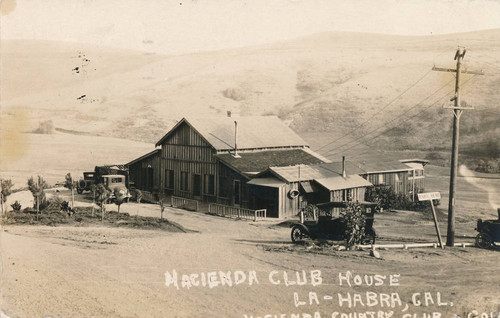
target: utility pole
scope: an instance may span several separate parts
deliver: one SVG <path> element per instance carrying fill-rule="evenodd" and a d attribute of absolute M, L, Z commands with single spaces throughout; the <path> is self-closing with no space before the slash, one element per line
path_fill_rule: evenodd
<path fill-rule="evenodd" d="M 450 100 L 455 102 L 453 107 L 445 107 L 453 110 L 454 117 L 453 120 L 453 133 L 452 146 L 451 165 L 450 176 L 449 199 L 448 215 L 447 238 L 446 246 L 454 246 L 455 230 L 455 200 L 456 178 L 458 173 L 459 131 L 460 118 L 464 110 L 469 109 L 473 109 L 473 107 L 464 107 L 461 105 L 460 92 L 460 78 L 462 73 L 479 75 L 483 75 L 483 72 L 479 72 L 464 70 L 462 70 L 462 62 L 466 52 L 465 48 L 459 47 L 456 52 L 454 60 L 457 60 L 456 69 L 441 68 L 433 67 L 434 71 L 454 72 L 456 75 L 455 96 Z"/>

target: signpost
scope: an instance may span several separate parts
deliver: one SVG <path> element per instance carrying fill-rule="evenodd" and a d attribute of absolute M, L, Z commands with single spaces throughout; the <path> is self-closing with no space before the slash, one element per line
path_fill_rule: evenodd
<path fill-rule="evenodd" d="M 442 241 L 441 235 L 436 214 L 435 209 L 433 202 L 433 200 L 437 200 L 441 199 L 441 196 L 439 192 L 431 192 L 427 193 L 417 193 L 419 201 L 430 201 L 433 217 L 435 227 L 439 242 L 441 248 L 444 248 Z"/>

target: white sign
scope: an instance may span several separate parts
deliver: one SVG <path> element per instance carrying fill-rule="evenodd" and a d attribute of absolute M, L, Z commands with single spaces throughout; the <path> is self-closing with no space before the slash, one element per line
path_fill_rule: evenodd
<path fill-rule="evenodd" d="M 441 199 L 441 197 L 440 192 L 431 192 L 427 193 L 417 193 L 419 201 L 436 200 Z"/>

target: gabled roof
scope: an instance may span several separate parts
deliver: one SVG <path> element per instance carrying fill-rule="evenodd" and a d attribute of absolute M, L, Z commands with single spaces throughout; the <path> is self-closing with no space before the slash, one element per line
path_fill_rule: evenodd
<path fill-rule="evenodd" d="M 391 155 L 377 151 L 373 151 L 363 155 L 356 156 L 355 161 L 352 162 L 357 168 L 363 170 L 366 174 L 377 173 L 399 172 L 404 171 L 413 170 L 405 164 L 401 163 L 398 159 Z M 350 167 L 346 165 L 346 171 Z M 337 165 L 341 164 L 341 162 L 336 162 Z M 349 160 L 348 156 L 346 159 Z"/>
<path fill-rule="evenodd" d="M 287 166 L 301 163 L 304 164 L 317 164 L 323 162 L 318 158 L 313 155 L 313 154 L 302 149 L 287 149 L 285 150 L 269 150 L 253 152 L 239 152 L 238 154 L 241 158 L 236 158 L 230 153 L 217 154 L 216 157 L 225 164 L 239 172 L 246 173 L 257 173 L 263 171 L 271 166 Z"/>
<path fill-rule="evenodd" d="M 361 168 L 361 165 L 354 163 L 350 161 L 346 161 L 345 164 L 346 175 L 352 175 L 356 174 L 357 175 L 364 174 L 367 172 Z M 328 163 L 322 164 L 323 167 L 332 170 L 341 175 L 342 173 L 342 162 L 332 162 Z"/>
<path fill-rule="evenodd" d="M 154 155 L 155 155 L 161 151 L 161 149 L 156 149 L 152 151 L 138 158 L 137 158 L 126 164 L 125 165 L 125 166 L 129 166 L 136 163 L 140 161 L 148 158 Z"/>
<path fill-rule="evenodd" d="M 348 175 L 345 178 L 340 174 L 331 169 L 325 168 L 326 164 L 319 164 L 315 165 L 299 165 L 283 167 L 271 167 L 265 172 L 260 175 L 264 176 L 265 173 L 269 172 L 277 178 L 287 183 L 294 182 L 300 182 L 313 181 L 322 186 L 330 191 L 362 187 L 367 187 L 372 185 L 371 183 L 360 176 L 356 174 Z"/>
<path fill-rule="evenodd" d="M 345 178 L 341 176 L 336 177 L 332 177 L 320 179 L 315 179 L 316 182 L 321 185 L 327 189 L 331 191 L 343 189 L 346 189 L 362 187 L 368 187 L 373 185 L 370 182 L 358 175 L 350 175 Z"/>
<path fill-rule="evenodd" d="M 155 145 L 160 146 L 183 122 L 189 125 L 196 131 L 217 151 L 234 150 L 235 132 L 235 120 L 237 123 L 237 145 L 238 149 L 254 149 L 284 147 L 308 147 L 308 144 L 279 119 L 275 116 L 250 116 L 246 117 L 224 117 L 184 118 L 180 121 L 163 137 Z"/>
<path fill-rule="evenodd" d="M 408 164 L 409 163 L 418 163 L 423 165 L 424 166 L 428 164 L 429 162 L 429 160 L 414 158 L 412 159 L 404 159 L 398 160 L 402 163 Z"/>

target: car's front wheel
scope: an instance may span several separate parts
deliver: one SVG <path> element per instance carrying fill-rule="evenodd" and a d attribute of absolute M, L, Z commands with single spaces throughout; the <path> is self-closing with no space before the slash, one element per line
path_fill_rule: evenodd
<path fill-rule="evenodd" d="M 297 242 L 301 242 L 306 238 L 308 237 L 307 233 L 300 227 L 298 226 L 294 226 L 291 231 L 291 238 L 292 242 L 296 243 Z"/>

